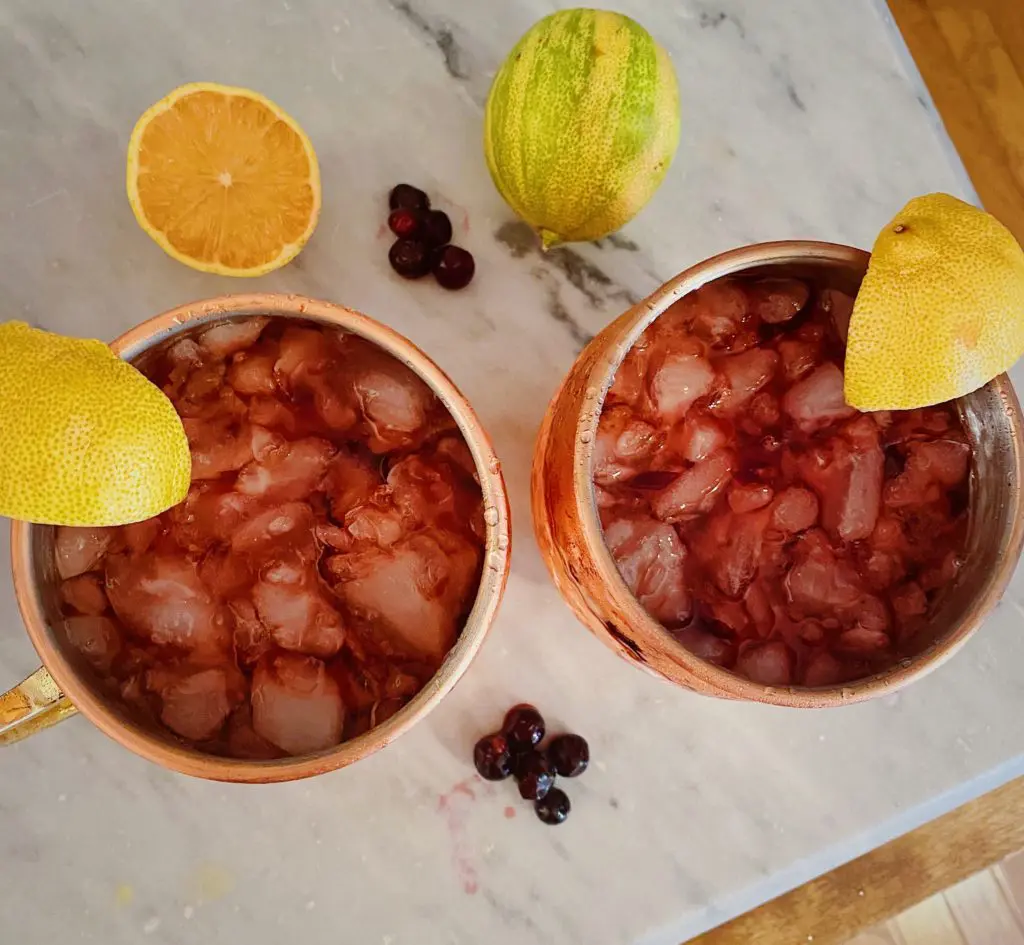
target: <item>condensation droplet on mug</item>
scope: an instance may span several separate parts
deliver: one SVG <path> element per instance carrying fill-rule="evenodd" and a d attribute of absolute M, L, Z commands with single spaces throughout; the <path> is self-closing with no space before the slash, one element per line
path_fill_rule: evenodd
<path fill-rule="evenodd" d="M 484 509 L 483 516 L 485 523 L 489 526 L 494 526 L 498 524 L 499 518 L 498 510 L 494 506 L 490 506 Z"/>
<path fill-rule="evenodd" d="M 592 432 L 586 430 L 580 433 L 579 438 L 580 442 L 584 444 L 588 444 L 592 442 L 594 437 Z"/>

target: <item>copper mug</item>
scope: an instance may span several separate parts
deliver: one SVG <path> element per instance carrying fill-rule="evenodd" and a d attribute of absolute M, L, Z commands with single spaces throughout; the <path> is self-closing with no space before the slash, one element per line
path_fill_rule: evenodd
<path fill-rule="evenodd" d="M 304 778 L 348 765 L 382 748 L 427 715 L 445 697 L 472 662 L 495 617 L 508 575 L 510 548 L 509 506 L 500 466 L 488 436 L 465 398 L 433 361 L 401 335 L 366 316 L 335 304 L 292 295 L 257 293 L 225 296 L 178 307 L 136 326 L 111 344 L 115 353 L 141 367 L 166 343 L 223 319 L 261 314 L 314 321 L 336 326 L 371 341 L 405 364 L 431 388 L 454 418 L 474 458 L 483 496 L 486 539 L 482 574 L 475 601 L 461 633 L 437 673 L 411 701 L 389 719 L 365 733 L 319 753 L 268 761 L 241 760 L 203 754 L 185 745 L 168 733 L 146 728 L 100 692 L 95 675 L 70 646 L 64 636 L 53 547 L 53 527 L 12 522 L 12 570 L 17 602 L 30 638 L 44 666 L 0 698 L 0 745 L 12 743 L 80 711 L 106 734 L 138 754 L 169 769 L 208 779 L 242 782 L 273 782 Z"/>
<path fill-rule="evenodd" d="M 544 559 L 559 590 L 581 621 L 603 642 L 633 664 L 702 694 L 796 707 L 825 707 L 859 701 L 894 691 L 940 665 L 966 643 L 998 601 L 1014 571 L 1024 539 L 1024 497 L 1021 490 L 1022 446 L 1022 410 L 1006 374 L 956 402 L 973 449 L 969 528 L 964 566 L 932 616 L 932 631 L 921 649 L 883 672 L 845 685 L 819 688 L 770 687 L 744 679 L 695 656 L 646 613 L 627 588 L 604 542 L 593 490 L 592 456 L 603 400 L 621 362 L 643 331 L 675 301 L 707 282 L 729 275 L 799 277 L 816 286 L 856 294 L 870 256 L 860 249 L 827 243 L 794 241 L 751 245 L 710 258 L 676 276 L 605 328 L 584 349 L 550 404 L 537 440 L 532 469 L 532 508 L 535 531 Z"/>

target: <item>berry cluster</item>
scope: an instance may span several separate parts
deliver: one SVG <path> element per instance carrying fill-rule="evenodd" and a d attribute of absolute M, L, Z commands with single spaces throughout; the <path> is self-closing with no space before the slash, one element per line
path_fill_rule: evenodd
<path fill-rule="evenodd" d="M 463 288 L 472 280 L 475 270 L 474 258 L 467 250 L 451 244 L 453 232 L 451 221 L 445 212 L 431 208 L 428 194 L 417 188 L 405 183 L 396 185 L 390 192 L 388 226 L 397 237 L 389 252 L 389 261 L 393 269 L 404 278 L 418 279 L 431 272 L 442 287 L 454 290 Z"/>
<path fill-rule="evenodd" d="M 499 731 L 482 737 L 474 746 L 474 764 L 481 777 L 496 782 L 514 775 L 521 797 L 534 801 L 537 815 L 546 824 L 559 824 L 566 820 L 571 808 L 568 796 L 555 785 L 556 776 L 573 777 L 583 774 L 589 763 L 589 747 L 585 739 L 575 734 L 562 734 L 553 738 L 545 748 L 541 746 L 545 733 L 545 721 L 533 705 L 519 704 L 509 710 Z"/>

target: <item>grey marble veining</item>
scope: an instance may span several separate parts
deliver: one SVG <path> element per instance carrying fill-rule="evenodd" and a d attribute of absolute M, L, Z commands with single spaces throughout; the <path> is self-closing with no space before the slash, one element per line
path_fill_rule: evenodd
<path fill-rule="evenodd" d="M 5 0 L 0 5 L 0 263 L 4 284 L 3 318 L 23 318 L 53 330 L 110 338 L 144 318 L 186 300 L 246 289 L 291 290 L 338 300 L 377 316 L 428 350 L 470 397 L 493 436 L 511 488 L 515 526 L 513 572 L 500 618 L 477 663 L 439 710 L 391 748 L 351 769 L 302 783 L 250 788 L 192 781 L 160 770 L 122 750 L 80 718 L 0 753 L 0 910 L 3 942 L 186 943 L 560 943 L 670 945 L 1024 771 L 1022 601 L 1020 576 L 982 633 L 952 662 L 900 696 L 832 712 L 801 712 L 713 701 L 674 689 L 625 665 L 578 627 L 546 578 L 529 529 L 527 493 L 531 442 L 547 402 L 584 340 L 620 311 L 690 263 L 744 242 L 787 237 L 821 238 L 864 245 L 908 197 L 936 189 L 969 195 L 967 182 L 887 20 L 872 0 L 618 1 L 670 50 L 681 82 L 684 122 L 678 159 L 651 205 L 615 238 L 542 257 L 527 243 L 491 184 L 481 154 L 481 111 L 491 77 L 519 34 L 556 4 L 539 0 L 252 0 L 211 4 L 195 0 Z M 173 86 L 202 79 L 252 86 L 277 100 L 303 123 L 320 155 L 325 203 L 318 232 L 298 261 L 275 275 L 246 283 L 194 273 L 169 259 L 138 230 L 124 196 L 124 149 L 136 116 Z M 470 775 L 469 746 L 513 700 L 535 700 L 558 726 L 574 727 L 590 737 L 596 764 L 571 790 L 575 811 L 564 827 L 545 829 L 507 785 L 456 787 Z M 461 295 L 393 277 L 380 231 L 387 187 L 403 178 L 424 187 L 454 216 L 458 238 L 478 257 L 478 279 Z M 12 682 L 37 665 L 5 579 L 0 587 L 0 680 Z"/>

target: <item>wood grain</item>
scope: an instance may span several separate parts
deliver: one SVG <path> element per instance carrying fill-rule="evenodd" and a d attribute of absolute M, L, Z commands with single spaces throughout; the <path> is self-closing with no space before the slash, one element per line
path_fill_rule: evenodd
<path fill-rule="evenodd" d="M 691 945 L 789 945 L 811 942 L 815 945 L 837 945 L 993 864 L 1024 846 L 1024 778 L 1020 778 L 950 813 L 691 941 Z"/>
<path fill-rule="evenodd" d="M 889 0 L 890 8 L 985 208 L 1005 223 L 1020 242 L 1024 243 L 1024 46 L 1024 3 L 1020 0 Z"/>
<path fill-rule="evenodd" d="M 900 938 L 900 945 L 967 945 L 958 925 L 943 895 L 937 894 L 906 910 L 889 922 L 890 927 L 895 928 Z"/>
<path fill-rule="evenodd" d="M 976 874 L 948 889 L 943 895 L 968 945 L 1024 945 L 1024 933 L 992 870 L 987 870 Z"/>

